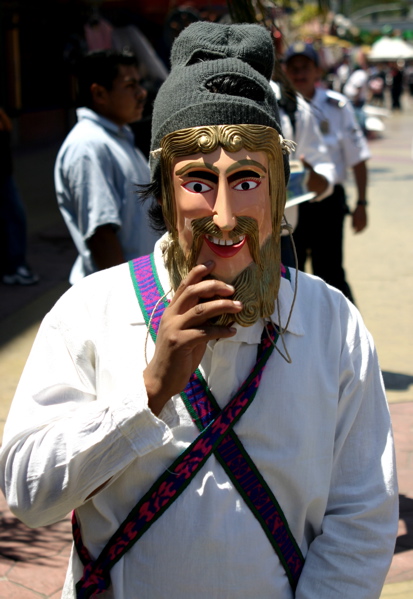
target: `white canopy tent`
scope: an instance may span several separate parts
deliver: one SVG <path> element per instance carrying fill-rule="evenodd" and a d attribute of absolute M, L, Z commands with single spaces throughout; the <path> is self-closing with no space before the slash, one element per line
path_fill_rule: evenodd
<path fill-rule="evenodd" d="M 413 59 L 413 46 L 399 38 L 392 38 L 384 36 L 373 44 L 371 51 L 368 55 L 368 59 L 374 61 L 392 61 Z"/>

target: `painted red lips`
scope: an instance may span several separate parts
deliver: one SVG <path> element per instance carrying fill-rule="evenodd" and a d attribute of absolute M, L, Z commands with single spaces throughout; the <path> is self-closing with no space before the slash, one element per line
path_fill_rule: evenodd
<path fill-rule="evenodd" d="M 238 242 L 231 245 L 222 245 L 216 242 L 221 241 L 215 238 L 211 238 L 205 235 L 204 239 L 209 248 L 218 256 L 222 258 L 230 258 L 237 254 L 241 250 L 244 245 L 246 241 L 246 235 Z"/>

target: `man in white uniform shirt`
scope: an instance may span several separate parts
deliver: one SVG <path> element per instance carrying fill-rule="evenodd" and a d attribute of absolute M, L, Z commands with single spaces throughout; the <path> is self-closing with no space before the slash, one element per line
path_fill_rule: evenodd
<path fill-rule="evenodd" d="M 274 94 L 269 86 L 273 57 L 271 37 L 265 29 L 254 25 L 220 25 L 201 21 L 186 28 L 173 44 L 170 74 L 158 93 L 153 112 L 151 186 L 158 203 L 151 208 L 152 218 L 168 229 L 152 254 L 85 278 L 65 294 L 44 320 L 15 397 L 5 429 L 0 479 L 11 509 L 31 527 L 56 522 L 72 509 L 75 541 L 63 594 L 64 599 L 84 599 L 100 592 L 105 599 L 252 599 L 378 599 L 392 557 L 398 522 L 398 500 L 390 420 L 374 346 L 358 312 L 341 293 L 311 275 L 297 273 L 280 265 L 280 233 L 288 176 L 288 141 L 282 136 Z"/>
<path fill-rule="evenodd" d="M 77 110 L 78 121 L 65 140 L 57 156 L 55 168 L 55 187 L 59 207 L 79 253 L 70 276 L 71 284 L 93 272 L 116 265 L 150 251 L 157 238 L 149 225 L 147 216 L 138 199 L 138 186 L 149 183 L 150 175 L 147 160 L 134 144 L 134 136 L 128 124 L 141 119 L 147 92 L 141 87 L 136 58 L 132 54 L 109 51 L 93 52 L 84 58 L 79 69 L 79 100 L 82 107 Z"/>
<path fill-rule="evenodd" d="M 286 73 L 294 86 L 309 102 L 318 123 L 331 160 L 334 164 L 336 171 L 335 187 L 332 194 L 319 203 L 307 203 L 300 206 L 298 226 L 293 234 L 297 250 L 299 269 L 304 270 L 307 257 L 311 256 L 313 273 L 342 291 L 352 302 L 354 300 L 343 269 L 343 229 L 345 215 L 349 213 L 344 187 L 348 169 L 352 169 L 357 189 L 357 203 L 352 213 L 352 226 L 357 234 L 367 226 L 366 196 L 367 184 L 367 169 L 366 162 L 370 156 L 366 140 L 356 120 L 353 108 L 348 100 L 341 94 L 317 86 L 321 73 L 318 55 L 312 45 L 301 42 L 297 42 L 287 50 L 284 59 Z"/>
<path fill-rule="evenodd" d="M 297 93 L 290 89 L 284 91 L 284 82 L 271 81 L 270 84 L 276 96 L 279 110 L 280 124 L 286 138 L 292 140 L 296 143 L 296 147 L 290 154 L 290 165 L 293 160 L 300 162 L 307 172 L 303 191 L 313 192 L 314 196 L 310 201 L 320 201 L 332 193 L 335 180 L 335 168 L 330 159 L 316 119 L 309 104 Z M 282 262 L 288 266 L 296 266 L 289 233 L 284 229 L 281 240 Z M 298 204 L 295 204 L 285 210 L 285 220 L 290 225 L 292 232 L 296 228 L 298 220 Z"/>

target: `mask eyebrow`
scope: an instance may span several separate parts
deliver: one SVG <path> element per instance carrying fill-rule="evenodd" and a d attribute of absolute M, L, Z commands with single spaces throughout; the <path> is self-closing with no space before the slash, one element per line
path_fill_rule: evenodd
<path fill-rule="evenodd" d="M 201 171 L 193 170 L 195 171 L 189 170 L 191 171 L 186 172 L 184 176 L 192 179 L 194 178 L 207 180 L 211 182 L 216 183 L 218 182 L 218 175 L 209 171 Z"/>
<path fill-rule="evenodd" d="M 219 173 L 219 169 L 212 164 L 210 163 L 200 161 L 196 162 L 196 161 L 187 164 L 177 171 L 174 173 L 178 176 L 184 175 L 189 171 L 187 170 L 196 169 L 200 170 L 203 169 L 209 169 L 209 170 L 214 172 L 218 177 Z M 205 172 L 207 171 L 202 171 Z"/>
<path fill-rule="evenodd" d="M 241 179 L 250 178 L 256 178 L 254 179 L 260 178 L 260 180 L 263 176 L 263 174 L 253 170 L 242 170 L 236 172 L 232 174 L 227 177 L 228 183 L 232 183 L 237 180 Z"/>
<path fill-rule="evenodd" d="M 248 167 L 255 167 L 259 168 L 262 172 L 267 173 L 267 170 L 265 166 L 259 162 L 249 159 L 242 159 L 229 166 L 226 172 L 227 175 L 233 172 L 234 170 L 239 168 L 243 166 Z"/>

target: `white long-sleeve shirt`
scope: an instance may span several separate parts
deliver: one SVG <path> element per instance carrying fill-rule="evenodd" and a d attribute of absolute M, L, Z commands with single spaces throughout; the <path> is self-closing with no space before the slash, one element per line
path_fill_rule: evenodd
<path fill-rule="evenodd" d="M 285 341 L 292 363 L 288 364 L 275 349 L 268 363 L 254 401 L 234 429 L 279 502 L 306 560 L 295 599 L 378 599 L 392 557 L 397 528 L 397 491 L 389 415 L 374 347 L 355 307 L 321 280 L 299 272 L 298 296 Z M 1 483 L 12 511 L 31 527 L 54 523 L 76 507 L 85 544 L 94 558 L 143 494 L 184 449 L 196 438 L 198 432 L 179 396 L 172 397 L 157 419 L 150 410 L 142 377 L 145 361 L 146 329 L 126 264 L 84 278 L 62 297 L 43 322 L 19 384 L 5 429 L 4 443 L 0 457 Z M 110 589 L 101 595 L 102 599 L 252 599 L 290 599 L 294 596 L 280 562 L 260 526 L 214 456 L 210 457 L 185 491 L 112 569 Z M 200 366 L 220 406 L 224 406 L 254 365 L 263 325 L 261 321 L 248 328 L 239 327 L 235 337 L 210 343 Z M 285 324 L 292 301 L 295 271 L 290 282 L 282 278 L 279 296 L 281 322 Z M 75 551 L 71 557 L 63 597 L 75 598 L 74 586 L 83 571 Z M 169 285 L 158 242 L 155 254 L 159 277 L 166 292 Z M 147 352 L 150 360 L 154 345 L 149 338 Z M 276 346 L 285 354 L 280 338 Z M 106 483 L 90 500 L 85 499 Z M 272 318 L 277 322 L 277 308 Z"/>

